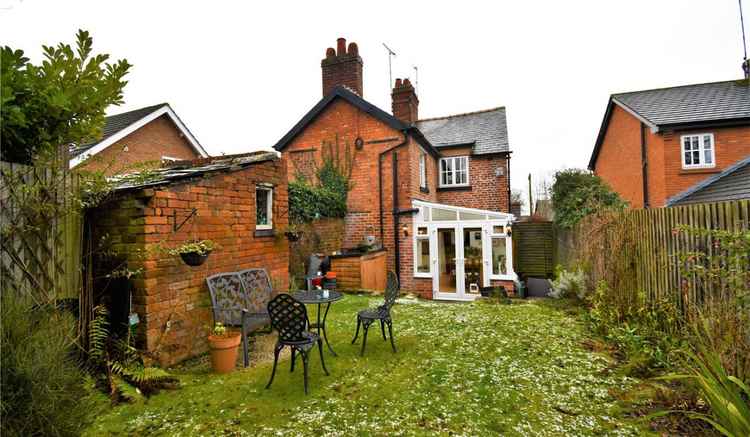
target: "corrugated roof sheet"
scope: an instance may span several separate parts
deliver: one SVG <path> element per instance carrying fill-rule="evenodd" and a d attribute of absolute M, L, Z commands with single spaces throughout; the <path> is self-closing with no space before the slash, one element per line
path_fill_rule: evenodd
<path fill-rule="evenodd" d="M 700 122 L 728 120 L 750 118 L 750 86 L 747 80 L 733 80 L 729 81 L 671 87 L 659 89 L 613 94 L 612 98 L 617 102 L 626 106 L 656 126 Z"/>
<path fill-rule="evenodd" d="M 500 107 L 482 111 L 421 120 L 416 123 L 417 127 L 436 148 L 466 144 L 473 145 L 473 154 L 484 154 L 508 152 L 509 148 L 506 114 L 505 107 Z"/>
<path fill-rule="evenodd" d="M 222 157 L 205 158 L 192 161 L 180 161 L 172 164 L 168 167 L 145 171 L 140 173 L 118 176 L 110 178 L 115 184 L 114 191 L 123 191 L 165 185 L 188 178 L 199 176 L 209 173 L 221 171 L 238 171 L 256 163 L 279 159 L 275 152 L 255 152 L 257 153 Z"/>

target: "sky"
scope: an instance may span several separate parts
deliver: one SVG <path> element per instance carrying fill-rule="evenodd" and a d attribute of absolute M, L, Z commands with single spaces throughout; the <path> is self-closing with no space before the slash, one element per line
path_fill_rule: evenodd
<path fill-rule="evenodd" d="M 175 1 L 86 1 L 0 0 L 0 44 L 24 50 L 33 61 L 41 60 L 41 44 L 72 43 L 78 28 L 92 32 L 95 52 L 111 54 L 113 59 L 125 58 L 133 65 L 125 92 L 125 105 L 107 110 L 112 114 L 167 101 L 210 154 L 238 153 L 271 148 L 321 97 L 320 61 L 339 36 L 357 42 L 364 64 L 364 98 L 390 113 L 389 59 L 383 42 L 394 50 L 392 76 L 418 79 L 419 118 L 433 117 L 506 106 L 510 142 L 512 188 L 527 191 L 529 173 L 535 188 L 560 168 L 586 167 L 611 93 L 740 78 L 743 52 L 738 0 L 472 1 L 283 2 Z M 750 0 L 742 0 L 745 10 L 750 22 Z"/>

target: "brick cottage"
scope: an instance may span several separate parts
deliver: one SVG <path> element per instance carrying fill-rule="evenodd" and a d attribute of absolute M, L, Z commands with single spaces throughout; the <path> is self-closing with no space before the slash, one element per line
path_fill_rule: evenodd
<path fill-rule="evenodd" d="M 126 263 L 129 269 L 140 273 L 129 281 L 113 281 L 101 275 L 96 291 L 116 301 L 110 303 L 115 321 L 118 314 L 137 313 L 140 319 L 137 332 L 138 345 L 163 365 L 168 365 L 207 350 L 205 330 L 212 323 L 209 294 L 205 279 L 213 274 L 250 268 L 266 268 L 276 289 L 285 290 L 288 286 L 289 245 L 276 231 L 287 226 L 287 188 L 285 167 L 275 153 L 262 152 L 251 154 L 201 159 L 174 163 L 171 167 L 156 170 L 143 181 L 124 181 L 117 186 L 112 201 L 92 211 L 87 221 L 93 225 L 92 242 L 106 241 L 105 249 L 119 255 L 114 263 L 101 256 L 98 270 Z M 202 266 L 189 267 L 178 257 L 171 256 L 162 249 L 174 248 L 192 239 L 209 239 L 220 245 Z M 124 283 L 130 283 L 132 302 L 116 298 L 129 294 L 116 289 Z"/>
<path fill-rule="evenodd" d="M 344 250 L 357 247 L 368 237 L 374 237 L 381 242 L 387 253 L 387 267 L 397 273 L 402 289 L 413 291 L 428 299 L 473 300 L 478 294 L 480 288 L 495 285 L 511 288 L 513 283 L 510 200 L 510 153 L 504 107 L 431 119 L 418 119 L 419 100 L 409 79 L 397 79 L 392 90 L 392 115 L 363 99 L 363 62 L 356 44 L 339 38 L 336 49 L 329 48 L 321 62 L 323 98 L 273 147 L 282 154 L 289 178 L 313 178 L 316 166 L 328 155 L 349 157 L 352 173 L 342 245 Z"/>

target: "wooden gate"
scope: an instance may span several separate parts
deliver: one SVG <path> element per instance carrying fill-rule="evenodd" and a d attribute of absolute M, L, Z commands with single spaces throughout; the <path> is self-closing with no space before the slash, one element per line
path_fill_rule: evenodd
<path fill-rule="evenodd" d="M 513 224 L 513 257 L 514 271 L 523 279 L 530 277 L 543 278 L 552 278 L 555 270 L 555 234 L 553 222 L 521 222 Z"/>

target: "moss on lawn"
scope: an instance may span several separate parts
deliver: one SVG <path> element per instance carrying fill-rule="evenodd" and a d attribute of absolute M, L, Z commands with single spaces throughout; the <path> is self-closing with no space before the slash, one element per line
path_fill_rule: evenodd
<path fill-rule="evenodd" d="M 401 301 L 394 309 L 394 332 L 399 353 L 393 354 L 375 325 L 370 332 L 366 356 L 358 357 L 359 345 L 350 345 L 356 311 L 379 302 L 376 297 L 350 295 L 333 305 L 328 320 L 332 343 L 339 356 L 335 358 L 326 352 L 326 362 L 331 376 L 323 375 L 317 354 L 311 357 L 310 395 L 303 394 L 301 366 L 290 374 L 288 358 L 281 363 L 271 390 L 263 389 L 271 372 L 268 361 L 223 377 L 210 374 L 204 360 L 198 360 L 174 370 L 181 382 L 181 389 L 163 392 L 142 403 L 115 407 L 88 430 L 88 435 L 435 435 L 640 435 L 646 433 L 637 423 L 625 418 L 612 394 L 630 389 L 639 381 L 605 371 L 611 363 L 608 357 L 588 350 L 582 345 L 585 335 L 575 312 L 564 304 L 535 300 L 509 305 Z"/>

